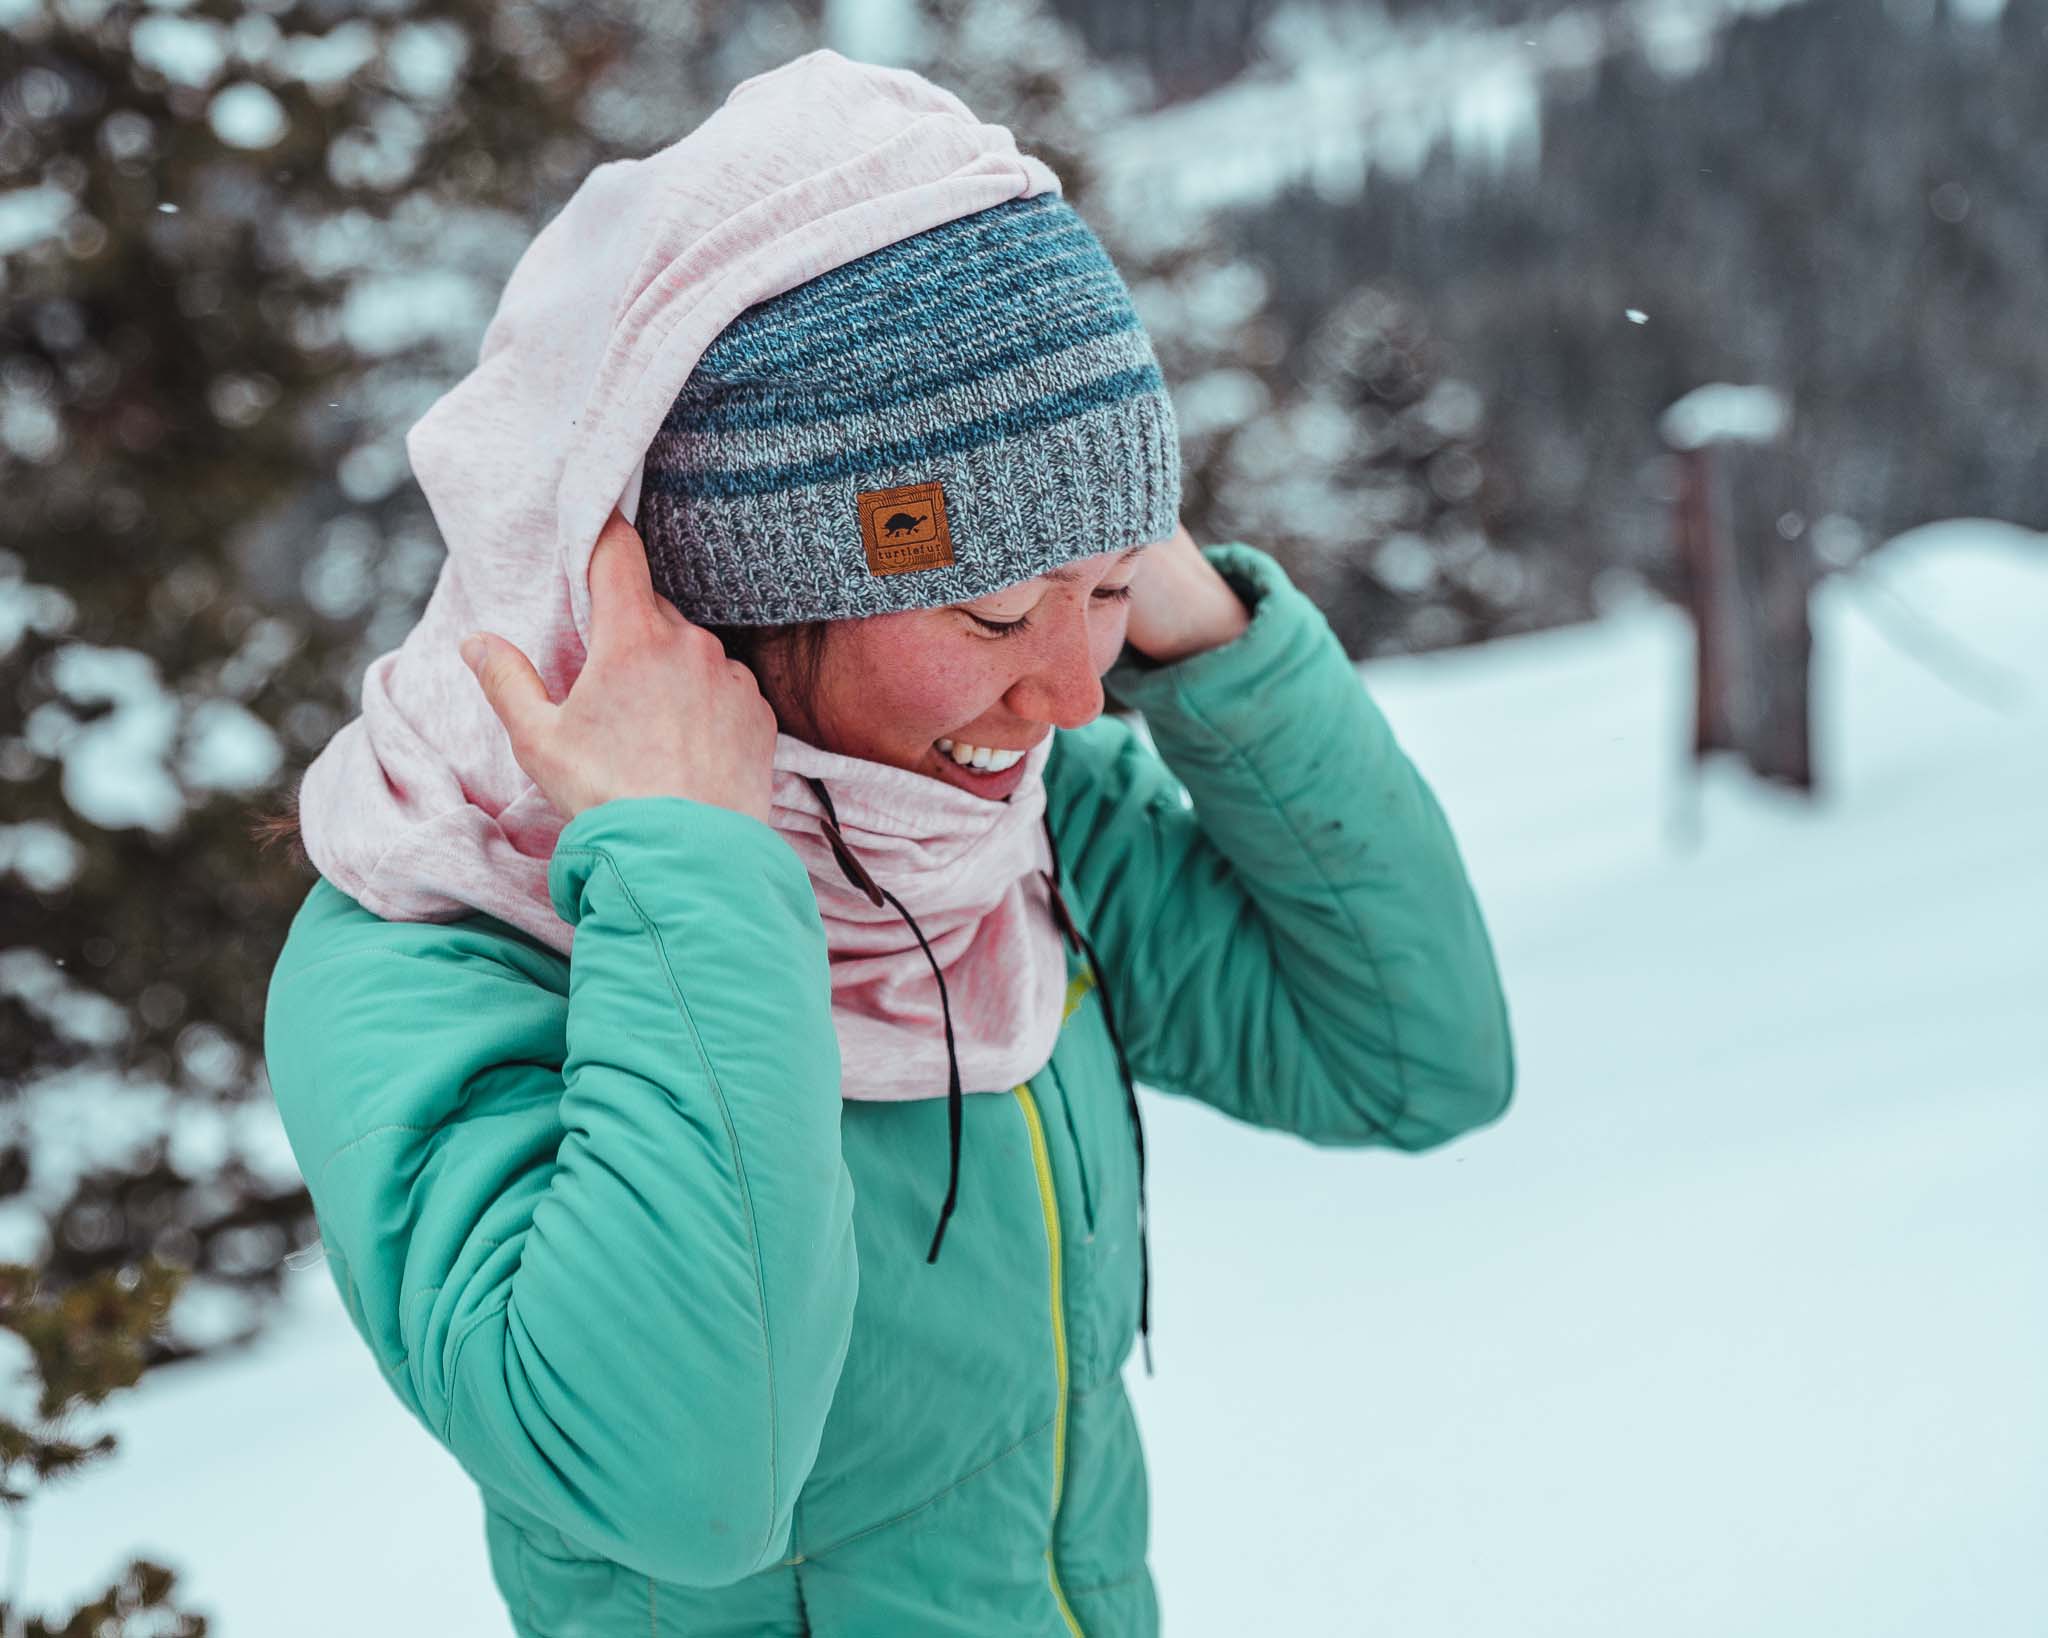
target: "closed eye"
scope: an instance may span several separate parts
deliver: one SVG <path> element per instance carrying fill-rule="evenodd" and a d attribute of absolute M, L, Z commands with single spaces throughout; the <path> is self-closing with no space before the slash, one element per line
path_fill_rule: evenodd
<path fill-rule="evenodd" d="M 962 611 L 968 613 L 970 618 L 995 636 L 1006 637 L 1018 635 L 1029 627 L 1030 619 L 1028 615 L 1007 623 L 989 621 L 971 611 Z M 1134 594 L 1133 587 L 1129 584 L 1120 587 L 1110 588 L 1106 587 L 1098 588 L 1093 594 L 1096 598 L 1111 602 L 1128 602 Z"/>

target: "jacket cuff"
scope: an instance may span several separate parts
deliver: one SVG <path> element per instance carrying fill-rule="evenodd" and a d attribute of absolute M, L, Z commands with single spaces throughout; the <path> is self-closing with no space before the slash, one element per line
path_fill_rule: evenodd
<path fill-rule="evenodd" d="M 1240 596 L 1251 617 L 1246 629 L 1227 643 L 1161 665 L 1127 646 L 1103 678 L 1105 688 L 1121 702 L 1151 718 L 1185 712 L 1199 699 L 1202 716 L 1220 726 L 1242 715 L 1248 728 L 1264 729 L 1271 703 L 1260 699 L 1281 672 L 1328 667 L 1334 657 L 1347 690 L 1358 687 L 1357 673 L 1320 609 L 1294 584 L 1271 554 L 1244 543 L 1229 543 L 1202 548 L 1203 554 Z"/>

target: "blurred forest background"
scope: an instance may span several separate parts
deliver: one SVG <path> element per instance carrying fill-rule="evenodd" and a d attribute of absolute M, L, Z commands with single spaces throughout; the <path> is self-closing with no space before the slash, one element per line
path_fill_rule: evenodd
<path fill-rule="evenodd" d="M 1476 643 L 1687 592 L 1673 521 L 1682 478 L 1665 410 L 1702 386 L 1762 386 L 1789 412 L 1774 444 L 1790 483 L 1768 547 L 1807 577 L 1847 571 L 1910 524 L 1966 515 L 2048 526 L 2039 408 L 2048 394 L 2048 0 L 1448 0 L 1381 5 L 1262 0 L 797 0 L 378 0 L 0 0 L 0 1311 L 13 1392 L 0 1410 L 0 1493 L 13 1508 L 108 1447 L 119 1386 L 228 1351 L 260 1332 L 288 1256 L 314 1239 L 309 1204 L 272 1114 L 259 1051 L 267 971 L 309 880 L 304 862 L 253 847 L 249 829 L 353 710 L 363 666 L 399 641 L 427 597 L 443 553 L 401 447 L 406 427 L 464 372 L 516 255 L 595 163 L 662 147 L 704 118 L 736 81 L 818 45 L 923 71 L 1049 162 L 1124 270 L 1161 357 L 1183 428 L 1188 524 L 1199 541 L 1251 540 L 1279 556 L 1357 657 Z M 194 1632 L 170 1576 L 110 1537 L 104 1601 L 31 1621 L 8 1588 L 7 1632 Z"/>

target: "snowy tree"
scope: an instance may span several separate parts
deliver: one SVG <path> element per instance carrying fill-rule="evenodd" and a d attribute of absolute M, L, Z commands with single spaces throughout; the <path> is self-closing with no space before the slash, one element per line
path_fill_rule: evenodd
<path fill-rule="evenodd" d="M 260 1055 L 266 977 L 309 878 L 302 860 L 252 847 L 250 825 L 350 713 L 363 666 L 415 619 L 443 555 L 399 442 L 407 425 L 468 364 L 495 293 L 523 245 L 594 163 L 671 139 L 742 78 L 792 50 L 794 19 L 715 5 L 602 14 L 556 1 L 396 0 L 367 13 L 310 0 L 153 7 L 122 0 L 10 0 L 0 14 L 0 571 L 0 1234 L 8 1328 L 29 1343 L 12 1361 L 32 1402 L 0 1421 L 10 1505 L 108 1448 L 67 1444 L 57 1421 L 149 1370 L 214 1353 L 257 1334 L 292 1248 L 313 1240 L 310 1204 L 271 1107 Z M 139 1560 L 105 1596 L 45 1632 L 136 1633 L 167 1609 L 164 1572 Z"/>
<path fill-rule="evenodd" d="M 160 1333 L 185 1273 L 154 1257 L 140 1266 L 94 1275 L 53 1295 L 42 1288 L 35 1268 L 0 1262 L 0 1336 L 18 1379 L 0 1420 L 0 1502 L 16 1510 L 32 1499 L 37 1486 L 64 1478 L 115 1449 L 116 1437 L 104 1431 L 84 1442 L 74 1437 L 74 1417 L 140 1379 L 148 1343 Z M 30 1638 L 205 1638 L 206 1618 L 176 1608 L 174 1571 L 139 1557 L 125 1567 L 106 1591 L 59 1621 L 44 1621 L 0 1601 L 0 1630 Z"/>
<path fill-rule="evenodd" d="M 1240 424 L 1215 456 L 1209 476 L 1220 531 L 1269 544 L 1327 615 L 1348 652 L 1358 654 L 1436 648 L 1515 628 L 1517 612 L 1529 602 L 1532 571 L 1518 555 L 1495 544 L 1488 531 L 1483 398 L 1471 384 L 1444 373 L 1440 349 L 1417 308 L 1368 284 L 1355 289 L 1320 320 L 1301 349 L 1295 384 L 1278 386 L 1274 408 Z"/>

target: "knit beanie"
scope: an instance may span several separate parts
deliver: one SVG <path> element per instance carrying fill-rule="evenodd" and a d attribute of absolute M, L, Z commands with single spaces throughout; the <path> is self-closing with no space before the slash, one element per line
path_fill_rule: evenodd
<path fill-rule="evenodd" d="M 1156 357 L 1123 281 L 1100 241 L 1057 191 L 1008 200 L 893 243 L 745 309 L 704 351 L 647 451 L 638 520 L 656 589 L 699 625 L 773 625 L 934 607 L 985 595 L 1072 560 L 1171 537 L 1179 522 L 1181 470 L 1176 421 Z"/>

